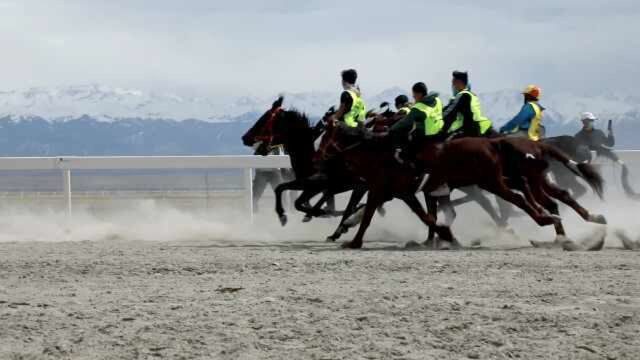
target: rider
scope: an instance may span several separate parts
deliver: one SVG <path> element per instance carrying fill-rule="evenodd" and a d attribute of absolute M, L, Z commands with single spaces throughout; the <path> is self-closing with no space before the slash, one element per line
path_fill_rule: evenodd
<path fill-rule="evenodd" d="M 409 102 L 409 98 L 405 95 L 400 95 L 395 98 L 395 106 L 397 110 L 397 114 L 400 115 L 404 116 L 408 115 L 411 110 L 412 106 L 413 105 Z"/>
<path fill-rule="evenodd" d="M 529 85 L 523 92 L 524 100 L 524 104 L 518 114 L 500 129 L 500 133 L 504 134 L 508 134 L 513 136 L 526 137 L 534 141 L 539 141 L 543 136 L 542 118 L 545 110 L 538 102 L 542 93 L 540 88 L 535 85 Z"/>
<path fill-rule="evenodd" d="M 444 125 L 443 132 L 453 135 L 455 137 L 462 137 L 493 136 L 497 133 L 493 130 L 491 120 L 483 116 L 479 99 L 470 89 L 468 74 L 467 72 L 454 71 L 452 75 L 452 87 L 454 96 L 444 110 Z"/>
<path fill-rule="evenodd" d="M 361 97 L 361 93 L 359 88 L 356 84 L 358 75 L 356 70 L 352 69 L 342 71 L 341 75 L 342 79 L 342 84 L 344 91 L 341 95 L 340 102 L 340 107 L 335 115 L 336 120 L 344 122 L 348 126 L 354 128 L 364 123 L 366 116 L 366 109 L 365 104 Z"/>
<path fill-rule="evenodd" d="M 358 76 L 356 69 L 349 69 L 341 72 L 342 83 L 343 91 L 340 98 L 340 106 L 337 112 L 331 117 L 331 121 L 335 120 L 342 122 L 350 128 L 356 129 L 364 126 L 364 122 L 366 118 L 366 109 L 365 104 L 361 97 L 361 93 L 359 88 L 356 84 Z M 315 164 L 317 172 L 311 178 L 311 180 L 324 181 L 327 179 L 327 162 L 331 160 L 326 160 L 319 161 Z"/>
<path fill-rule="evenodd" d="M 609 119 L 607 136 L 602 130 L 594 128 L 594 123 L 598 118 L 592 113 L 586 112 L 581 115 L 581 120 L 583 124 L 583 127 L 574 137 L 579 146 L 585 146 L 592 151 L 596 151 L 598 155 L 602 155 L 606 156 L 612 154 L 612 150 L 615 145 L 615 138 L 613 132 L 612 121 Z M 608 156 L 615 159 L 618 157 Z"/>
<path fill-rule="evenodd" d="M 412 91 L 415 103 L 406 117 L 395 124 L 391 127 L 390 133 L 395 152 L 395 157 L 399 162 L 403 163 L 402 155 L 407 146 L 412 147 L 428 139 L 436 139 L 440 133 L 444 125 L 442 112 L 443 106 L 436 92 L 429 93 L 426 85 L 422 82 L 418 82 L 413 86 Z"/>

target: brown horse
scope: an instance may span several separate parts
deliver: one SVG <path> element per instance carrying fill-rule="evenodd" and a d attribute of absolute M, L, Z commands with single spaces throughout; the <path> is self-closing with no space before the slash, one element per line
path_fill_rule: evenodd
<path fill-rule="evenodd" d="M 341 156 L 345 161 L 349 169 L 366 181 L 369 191 L 369 195 L 360 227 L 353 241 L 346 243 L 343 247 L 354 248 L 362 247 L 364 234 L 370 224 L 376 208 L 393 198 L 398 198 L 404 201 L 428 227 L 432 225 L 443 241 L 455 241 L 452 236 L 448 227 L 435 224 L 435 219 L 432 214 L 426 214 L 415 196 L 416 191 L 431 193 L 446 184 L 453 188 L 464 186 L 478 185 L 484 189 L 500 196 L 524 210 L 541 226 L 555 224 L 557 217 L 541 213 L 524 198 L 511 190 L 505 182 L 501 158 L 496 147 L 485 139 L 460 139 L 441 147 L 429 145 L 418 155 L 422 157 L 428 156 L 430 175 L 422 188 L 419 178 L 411 168 L 398 164 L 393 157 L 387 138 L 375 140 L 365 140 L 362 136 L 343 129 L 341 125 L 330 122 L 321 142 L 320 151 L 328 156 Z M 448 235 L 444 239 L 442 233 Z"/>
<path fill-rule="evenodd" d="M 580 250 L 579 246 L 568 240 L 558 212 L 558 205 L 552 199 L 557 199 L 574 209 L 585 221 L 606 225 L 606 219 L 601 215 L 593 215 L 574 200 L 569 193 L 550 182 L 545 174 L 549 165 L 547 158 L 552 158 L 586 181 L 598 195 L 602 196 L 603 180 L 595 169 L 590 164 L 576 163 L 555 147 L 545 144 L 534 142 L 524 138 L 505 138 L 491 139 L 476 138 L 455 140 L 444 145 L 440 153 L 427 148 L 418 155 L 418 160 L 432 172 L 424 189 L 429 192 L 445 183 L 454 188 L 468 181 L 468 173 L 489 171 L 488 162 L 479 159 L 492 158 L 500 163 L 492 169 L 495 177 L 504 177 L 504 181 L 496 181 L 486 176 L 478 185 L 483 189 L 493 193 L 521 208 L 535 220 L 535 215 L 550 212 L 558 219 L 554 224 L 557 236 L 556 243 L 568 250 Z M 478 148 L 483 144 L 485 154 L 476 153 L 465 158 L 461 157 L 460 148 L 464 151 L 465 147 Z M 604 243 L 604 237 L 595 244 L 587 245 L 586 250 L 600 250 Z M 525 200 L 504 188 L 505 186 L 513 190 L 521 191 L 525 196 Z M 466 168 L 467 174 L 456 174 L 453 167 Z M 437 174 L 454 174 L 454 176 L 441 177 Z M 451 147 L 458 150 L 452 152 Z M 533 243 L 534 247 L 540 243 Z"/>

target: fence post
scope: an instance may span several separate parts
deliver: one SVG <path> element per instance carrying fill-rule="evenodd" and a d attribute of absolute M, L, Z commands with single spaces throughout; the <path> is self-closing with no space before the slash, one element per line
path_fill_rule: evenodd
<path fill-rule="evenodd" d="M 250 222 L 253 223 L 254 221 L 254 216 L 253 193 L 253 168 L 246 168 L 244 171 L 245 193 L 247 194 L 247 199 L 246 199 L 250 216 Z"/>
<path fill-rule="evenodd" d="M 68 216 L 72 216 L 72 204 L 71 181 L 71 169 L 66 168 L 68 169 L 63 169 L 63 186 L 66 202 L 67 212 Z"/>

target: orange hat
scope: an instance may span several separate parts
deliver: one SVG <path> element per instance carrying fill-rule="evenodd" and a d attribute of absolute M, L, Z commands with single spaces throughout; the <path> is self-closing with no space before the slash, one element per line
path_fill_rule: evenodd
<path fill-rule="evenodd" d="M 526 94 L 531 96 L 537 99 L 539 99 L 542 93 L 542 92 L 541 88 L 536 85 L 528 85 L 523 92 L 523 94 Z"/>

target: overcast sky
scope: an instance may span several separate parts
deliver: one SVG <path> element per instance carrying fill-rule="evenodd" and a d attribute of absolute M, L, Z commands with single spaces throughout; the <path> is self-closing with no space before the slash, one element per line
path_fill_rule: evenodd
<path fill-rule="evenodd" d="M 640 2 L 631 0 L 463 1 L 433 3 L 429 1 L 291 0 L 257 1 L 161 0 L 0 0 L 1 89 L 95 83 L 160 91 L 267 95 L 281 91 L 338 90 L 338 73 L 342 68 L 355 67 L 360 71 L 362 90 L 374 93 L 392 86 L 409 87 L 414 81 L 423 80 L 433 89 L 448 90 L 450 72 L 454 69 L 469 70 L 476 90 L 480 92 L 508 88 L 519 88 L 528 83 L 538 83 L 547 91 L 575 90 L 589 92 L 634 91 L 640 78 Z"/>

